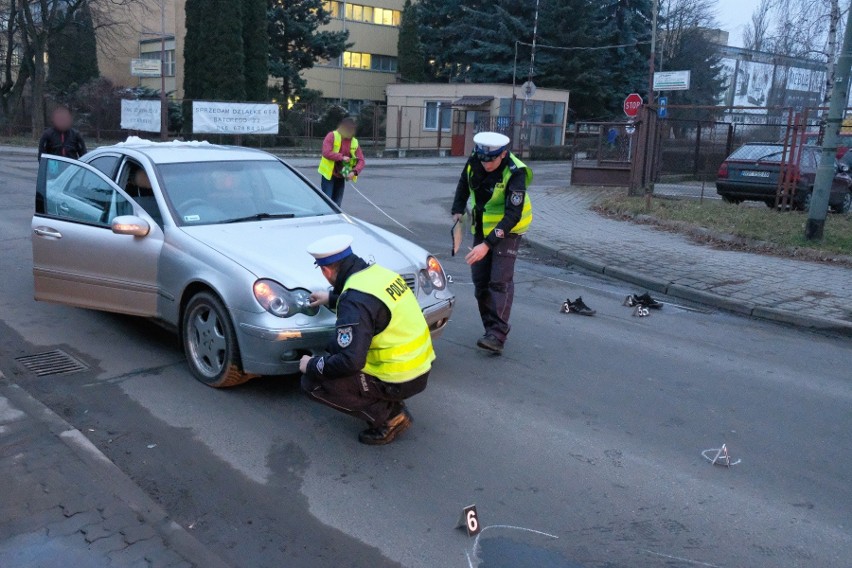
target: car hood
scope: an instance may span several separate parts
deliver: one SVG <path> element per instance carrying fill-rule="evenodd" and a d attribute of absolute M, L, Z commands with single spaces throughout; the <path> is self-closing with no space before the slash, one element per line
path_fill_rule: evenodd
<path fill-rule="evenodd" d="M 327 287 L 328 283 L 313 263 L 313 259 L 306 251 L 309 244 L 321 238 L 335 234 L 351 235 L 353 239 L 352 248 L 354 252 L 369 262 L 375 262 L 400 273 L 413 273 L 425 266 L 427 252 L 411 242 L 346 215 L 330 215 L 318 217 L 269 220 L 216 225 L 181 227 L 182 231 L 248 270 L 258 278 L 271 278 L 289 288 L 321 289 Z"/>

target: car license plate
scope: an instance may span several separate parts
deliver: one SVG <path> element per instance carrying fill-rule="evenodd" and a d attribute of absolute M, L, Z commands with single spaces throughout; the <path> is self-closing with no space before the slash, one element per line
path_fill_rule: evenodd
<path fill-rule="evenodd" d="M 766 178 L 770 177 L 770 172 L 766 171 L 742 171 L 741 174 L 744 177 L 755 177 Z"/>

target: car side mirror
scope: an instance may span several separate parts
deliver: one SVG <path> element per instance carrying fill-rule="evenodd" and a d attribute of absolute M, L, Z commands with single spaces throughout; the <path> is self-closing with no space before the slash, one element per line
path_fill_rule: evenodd
<path fill-rule="evenodd" d="M 143 237 L 148 235 L 150 231 L 150 226 L 147 221 L 139 217 L 131 215 L 116 216 L 112 221 L 111 228 L 113 233 L 123 235 L 131 235 L 137 237 Z"/>

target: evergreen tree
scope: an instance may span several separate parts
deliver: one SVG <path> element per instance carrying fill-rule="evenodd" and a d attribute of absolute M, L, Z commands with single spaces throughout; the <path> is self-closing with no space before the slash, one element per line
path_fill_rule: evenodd
<path fill-rule="evenodd" d="M 184 50 L 185 66 L 184 88 L 188 99 L 199 99 L 233 101 L 244 100 L 246 95 L 243 42 L 242 3 L 231 0 L 186 0 L 186 34 Z"/>
<path fill-rule="evenodd" d="M 605 107 L 614 115 L 620 114 L 624 97 L 632 92 L 637 92 L 645 96 L 648 90 L 648 63 L 650 55 L 650 46 L 652 6 L 652 0 L 601 0 L 594 23 L 601 45 L 628 45 L 624 47 L 602 50 L 601 62 L 604 82 L 602 95 Z"/>
<path fill-rule="evenodd" d="M 398 56 L 398 70 L 403 82 L 417 83 L 426 81 L 426 63 L 419 33 L 416 8 L 411 4 L 411 0 L 406 0 L 403 8 L 397 48 Z"/>
<path fill-rule="evenodd" d="M 48 85 L 62 95 L 66 95 L 80 86 L 99 76 L 96 40 L 91 11 L 87 4 L 83 4 L 76 12 L 59 16 L 56 25 L 58 31 L 48 41 Z"/>
<path fill-rule="evenodd" d="M 511 83 L 514 61 L 515 40 L 531 42 L 534 13 L 526 0 L 421 0 L 417 7 L 424 54 L 429 62 L 429 73 L 433 79 L 455 81 L 496 82 Z"/>
<path fill-rule="evenodd" d="M 264 101 L 268 99 L 268 87 L 269 67 L 268 62 L 269 40 L 266 22 L 267 18 L 267 0 L 243 0 L 243 11 L 242 15 L 245 88 L 246 100 L 253 101 Z"/>
<path fill-rule="evenodd" d="M 539 25 L 541 46 L 536 52 L 537 86 L 569 90 L 571 109 L 577 116 L 587 119 L 608 117 L 609 111 L 605 102 L 605 92 L 606 73 L 603 67 L 603 51 L 594 49 L 602 44 L 597 35 L 599 30 L 594 24 L 596 18 L 595 3 L 588 0 L 542 0 Z M 575 48 L 570 50 L 550 49 L 545 46 L 555 46 Z"/>
<path fill-rule="evenodd" d="M 718 104 L 718 98 L 723 88 L 724 82 L 720 75 L 721 67 L 721 59 L 718 49 L 709 39 L 705 30 L 698 28 L 692 28 L 683 31 L 668 55 L 666 68 L 676 70 L 690 70 L 690 90 L 667 92 L 670 105 L 685 105 L 706 106 Z M 688 120 L 705 120 L 712 119 L 715 113 L 711 110 L 699 110 L 671 109 L 672 118 Z"/>
<path fill-rule="evenodd" d="M 325 9 L 324 0 L 268 0 L 269 70 L 271 76 L 281 79 L 281 95 L 286 98 L 300 93 L 305 87 L 305 81 L 300 74 L 303 70 L 312 68 L 317 60 L 333 60 L 339 57 L 347 47 L 348 31 L 319 31 L 319 27 L 329 23 L 332 15 Z"/>

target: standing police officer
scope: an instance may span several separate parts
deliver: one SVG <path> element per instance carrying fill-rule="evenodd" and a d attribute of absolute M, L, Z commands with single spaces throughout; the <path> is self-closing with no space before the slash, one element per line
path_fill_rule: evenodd
<path fill-rule="evenodd" d="M 464 212 L 468 202 L 472 196 L 474 246 L 465 258 L 471 269 L 476 298 L 485 333 L 477 342 L 477 347 L 500 354 L 510 330 L 509 320 L 514 294 L 513 272 L 521 237 L 527 231 L 532 219 L 532 209 L 527 189 L 533 178 L 532 170 L 509 151 L 510 138 L 497 132 L 481 132 L 474 137 L 474 151 L 465 166 L 456 189 L 452 210 L 454 220 L 458 220 Z"/>
<path fill-rule="evenodd" d="M 336 336 L 329 342 L 329 355 L 318 357 L 303 356 L 300 362 L 303 390 L 314 400 L 366 421 L 370 427 L 360 433 L 359 442 L 370 445 L 388 444 L 411 425 L 411 417 L 403 401 L 425 390 L 432 362 L 435 358 L 429 328 L 414 294 L 399 274 L 375 264 L 369 265 L 351 251 L 351 236 L 337 235 L 318 240 L 307 248 L 334 289 L 330 292 L 322 291 L 311 294 L 312 305 L 329 305 L 337 309 Z"/>

